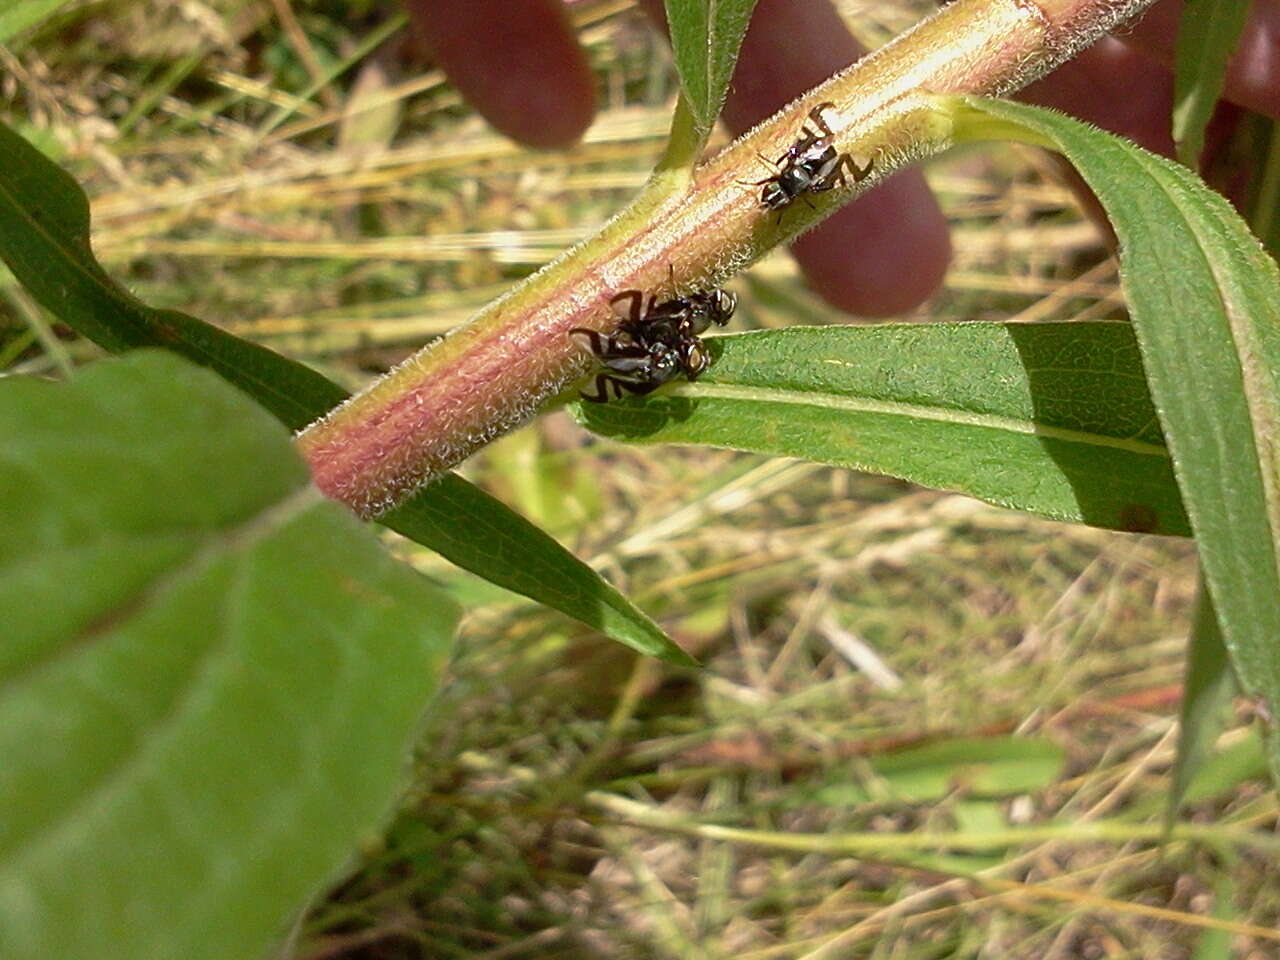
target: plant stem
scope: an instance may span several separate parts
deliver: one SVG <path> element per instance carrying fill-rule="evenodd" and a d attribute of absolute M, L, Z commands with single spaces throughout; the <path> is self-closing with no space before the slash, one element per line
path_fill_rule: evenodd
<path fill-rule="evenodd" d="M 1265 158 L 1250 220 L 1250 225 L 1256 236 L 1262 239 L 1274 257 L 1276 253 L 1276 240 L 1280 233 L 1277 229 L 1277 220 L 1280 215 L 1280 120 L 1263 120 L 1263 124 L 1268 137 Z"/>
<path fill-rule="evenodd" d="M 620 292 L 636 289 L 670 297 L 670 270 L 680 291 L 709 290 L 814 224 L 895 170 L 950 146 L 952 117 L 933 102 L 931 94 L 1006 94 L 1041 76 L 1110 29 L 1146 8 L 1153 0 L 958 0 L 809 92 L 695 169 L 690 179 L 662 169 L 637 198 L 594 237 L 572 249 L 478 313 L 470 322 L 413 356 L 299 435 L 298 442 L 321 491 L 369 517 L 400 503 L 413 490 L 528 418 L 588 372 L 593 360 L 568 332 L 576 326 L 605 331 L 617 324 L 610 301 Z M 771 173 L 759 157 L 779 157 L 795 140 L 810 108 L 825 101 L 835 105 L 824 113 L 838 147 L 860 165 L 875 164 L 868 178 L 794 204 L 778 215 L 762 206 L 755 181 Z"/>
<path fill-rule="evenodd" d="M 680 812 L 671 812 L 604 791 L 586 793 L 585 802 L 626 824 L 780 851 L 856 855 L 895 854 L 925 850 L 977 851 L 1051 842 L 1114 843 L 1185 841 L 1255 849 L 1271 857 L 1280 854 L 1280 841 L 1269 832 L 1248 829 L 1237 823 L 1175 824 L 1170 832 L 1161 823 L 1140 823 L 1115 820 L 1067 822 L 972 831 L 807 833 L 772 831 L 701 822 Z"/>

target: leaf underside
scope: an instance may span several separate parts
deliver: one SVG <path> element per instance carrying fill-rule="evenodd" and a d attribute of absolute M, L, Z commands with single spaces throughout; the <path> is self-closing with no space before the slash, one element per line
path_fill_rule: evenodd
<path fill-rule="evenodd" d="M 674 56 L 687 104 L 702 138 L 711 130 L 721 109 L 756 0 L 666 0 L 666 15 Z"/>
<path fill-rule="evenodd" d="M 1076 167 L 1107 210 L 1120 242 L 1122 280 L 1146 375 L 1198 545 L 1204 577 L 1234 671 L 1246 694 L 1263 701 L 1272 717 L 1280 714 L 1280 495 L 1278 485 L 1280 421 L 1280 271 L 1231 206 L 1184 167 L 1058 113 L 1000 101 L 965 100 L 966 108 L 1052 140 Z M 1269 736 L 1269 756 L 1273 777 L 1280 783 L 1280 739 Z M 1209 679 L 1189 676 L 1188 686 L 1214 686 Z"/>

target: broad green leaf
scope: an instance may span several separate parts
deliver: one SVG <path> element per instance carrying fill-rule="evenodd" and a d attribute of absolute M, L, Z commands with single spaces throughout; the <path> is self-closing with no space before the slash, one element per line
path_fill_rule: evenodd
<path fill-rule="evenodd" d="M 705 140 L 720 112 L 756 0 L 665 0 L 666 14 L 675 60 L 687 106 L 701 139 Z"/>
<path fill-rule="evenodd" d="M 1198 597 L 1188 651 L 1180 715 L 1179 740 L 1165 817 L 1166 829 L 1171 830 L 1191 783 L 1210 756 L 1213 745 L 1225 728 L 1226 708 L 1235 689 L 1235 682 L 1212 602 L 1202 583 Z"/>
<path fill-rule="evenodd" d="M 1277 491 L 1280 381 L 1280 272 L 1226 200 L 1211 191 L 1189 170 L 1064 115 L 1000 101 L 966 100 L 971 113 L 958 116 L 963 128 L 980 137 L 993 117 L 1015 136 L 1018 128 L 1035 141 L 1052 140 L 1079 171 L 1107 211 L 1120 242 L 1122 280 L 1144 367 L 1195 536 L 1207 585 L 1236 674 L 1247 696 L 1261 699 L 1272 716 L 1280 716 L 1280 502 Z M 1280 781 L 1280 738 L 1270 737 L 1269 754 L 1273 777 Z"/>
<path fill-rule="evenodd" d="M 5 126 L 0 128 L 0 256 L 34 297 L 57 318 L 111 352 L 155 345 L 210 368 L 255 399 L 291 428 L 300 429 L 347 398 L 346 391 L 311 369 L 182 313 L 148 307 L 116 284 L 97 263 L 89 243 L 89 210 L 86 197 L 73 179 Z M 648 617 L 552 538 L 500 502 L 456 475 L 448 474 L 383 519 L 387 525 L 469 571 L 562 612 L 638 650 L 678 663 L 691 662 Z"/>
<path fill-rule="evenodd" d="M 291 914 L 341 868 L 361 841 L 376 835 L 390 813 L 421 718 L 444 666 L 459 611 L 449 598 L 384 551 L 370 530 L 315 491 L 285 429 L 236 390 L 172 355 L 150 352 L 94 364 L 68 385 L 13 377 L 0 382 L 0 503 L 0 608 L 6 612 L 0 669 L 0 951 L 5 960 L 259 957 L 285 933 Z"/>
<path fill-rule="evenodd" d="M 7 43 L 18 34 L 45 19 L 67 4 L 70 0 L 18 0 L 6 5 L 6 9 L 0 10 L 0 43 Z"/>
<path fill-rule="evenodd" d="M 801 327 L 708 339 L 715 362 L 703 378 L 642 400 L 578 405 L 578 417 L 593 431 L 634 442 L 706 444 L 807 459 L 886 474 L 1056 518 L 1113 528 L 1185 535 L 1189 529 L 1142 375 L 1136 344 L 1127 325 L 1117 323 L 1017 324 L 963 323 L 959 324 Z"/>
<path fill-rule="evenodd" d="M 1236 46 L 1249 14 L 1250 0 L 1198 0 L 1184 5 L 1180 19 L 1176 44 L 1174 104 L 1172 114 L 1172 131 L 1180 162 L 1193 169 L 1197 169 L 1204 144 L 1204 131 L 1224 86 L 1227 61 Z"/>

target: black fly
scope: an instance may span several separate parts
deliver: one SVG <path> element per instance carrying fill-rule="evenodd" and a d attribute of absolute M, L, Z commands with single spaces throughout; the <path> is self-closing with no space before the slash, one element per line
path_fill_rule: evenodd
<path fill-rule="evenodd" d="M 615 331 L 605 335 L 582 327 L 569 331 L 584 341 L 606 369 L 594 379 L 595 394 L 581 393 L 584 399 L 598 403 L 620 398 L 624 391 L 639 395 L 647 394 L 682 373 L 692 382 L 710 365 L 710 356 L 699 336 L 713 324 L 726 325 L 736 308 L 736 295 L 719 289 L 708 292 L 698 292 L 659 303 L 652 294 L 646 307 L 643 292 L 637 290 L 627 291 L 613 298 L 613 305 L 630 300 L 628 314 Z"/>
<path fill-rule="evenodd" d="M 818 130 L 812 130 L 806 125 L 801 127 L 801 135 L 773 165 L 779 168 L 777 174 L 749 185 L 762 186 L 761 202 L 768 209 L 780 211 L 805 194 L 824 192 L 846 183 L 846 174 L 851 174 L 856 184 L 870 174 L 874 162 L 869 160 L 864 167 L 859 167 L 848 154 L 838 152 L 832 142 L 833 134 L 822 116 L 822 110 L 835 107 L 832 102 L 824 102 L 814 107 L 809 114 L 809 119 Z"/>

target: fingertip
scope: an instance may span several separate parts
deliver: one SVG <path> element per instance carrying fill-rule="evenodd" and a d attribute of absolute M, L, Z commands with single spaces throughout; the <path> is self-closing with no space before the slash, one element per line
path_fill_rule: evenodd
<path fill-rule="evenodd" d="M 1098 42 L 1058 68 L 1052 74 L 1025 87 L 1016 97 L 1026 102 L 1058 109 L 1130 139 L 1153 152 L 1171 156 L 1174 148 L 1169 123 L 1173 95 L 1172 78 L 1168 71 L 1150 58 L 1113 37 L 1103 37 Z"/>
<path fill-rule="evenodd" d="M 1275 0 L 1261 0 L 1251 4 L 1245 26 L 1228 61 L 1222 97 L 1236 104 L 1271 117 L 1280 117 L 1280 3 Z M 1164 0 L 1151 6 L 1118 40 L 1155 58 L 1166 67 L 1172 69 L 1175 63 L 1177 38 L 1185 3 Z"/>
<path fill-rule="evenodd" d="M 464 97 L 498 131 L 533 148 L 550 149 L 569 147 L 579 140 L 595 116 L 594 82 L 587 59 L 559 0 L 468 0 L 462 4 L 445 0 L 405 0 L 419 38 Z"/>
<path fill-rule="evenodd" d="M 952 251 L 948 223 L 919 171 L 900 171 L 793 243 L 792 250 L 812 288 L 830 304 L 855 315 L 874 317 L 896 316 L 917 308 L 938 290 L 949 266 Z"/>
<path fill-rule="evenodd" d="M 596 110 L 594 84 L 584 59 L 581 73 L 574 76 L 561 76 L 555 89 L 541 90 L 538 94 L 516 99 L 500 120 L 491 120 L 495 128 L 514 139 L 537 149 L 569 149 L 579 142 L 594 119 Z"/>
<path fill-rule="evenodd" d="M 866 51 L 848 29 L 833 5 L 825 0 L 760 0 L 752 15 L 724 107 L 723 118 L 730 129 L 739 134 L 858 59 Z"/>
<path fill-rule="evenodd" d="M 919 172 L 905 172 L 894 176 L 792 244 L 792 250 L 812 288 L 834 307 L 864 316 L 889 316 L 912 310 L 937 291 L 952 256 L 947 222 Z M 724 110 L 726 124 L 738 134 L 858 58 L 864 52 L 830 3 L 811 0 L 761 0 L 751 21 Z"/>

